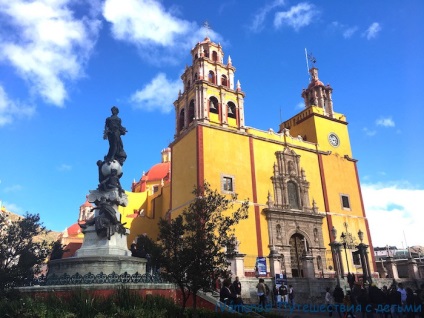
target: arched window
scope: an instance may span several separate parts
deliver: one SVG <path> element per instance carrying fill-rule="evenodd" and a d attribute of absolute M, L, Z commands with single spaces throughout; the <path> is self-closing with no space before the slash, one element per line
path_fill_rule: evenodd
<path fill-rule="evenodd" d="M 193 122 L 195 115 L 195 111 L 194 100 L 191 100 L 189 107 L 189 111 L 188 113 L 189 117 L 188 119 L 189 125 L 192 121 Z"/>
<path fill-rule="evenodd" d="M 227 107 L 228 113 L 228 117 L 232 118 L 236 118 L 236 107 L 234 103 L 232 102 L 228 102 Z"/>
<path fill-rule="evenodd" d="M 224 86 L 228 86 L 227 76 L 226 75 L 222 75 L 221 78 L 221 85 Z"/>
<path fill-rule="evenodd" d="M 190 89 L 191 85 L 191 83 L 189 79 L 187 82 L 187 90 Z"/>
<path fill-rule="evenodd" d="M 204 56 L 208 58 L 209 58 L 209 51 L 210 50 L 206 49 L 204 51 Z"/>
<path fill-rule="evenodd" d="M 213 51 L 212 56 L 212 60 L 215 62 L 219 61 L 218 60 L 218 56 L 216 51 Z"/>
<path fill-rule="evenodd" d="M 299 205 L 299 201 L 298 190 L 297 186 L 294 182 L 290 181 L 286 183 L 288 184 L 287 185 L 288 197 L 289 205 L 291 209 L 300 209 Z"/>
<path fill-rule="evenodd" d="M 217 98 L 212 96 L 212 97 L 209 98 L 209 111 L 210 113 L 214 113 L 218 114 L 218 102 Z"/>
<path fill-rule="evenodd" d="M 195 60 L 199 59 L 198 58 L 198 54 L 195 54 Z"/>
<path fill-rule="evenodd" d="M 185 117 L 185 111 L 183 108 L 180 112 L 179 119 L 178 127 L 178 131 L 180 132 L 184 129 L 185 123 L 184 125 Z"/>
<path fill-rule="evenodd" d="M 209 82 L 214 83 L 212 84 L 216 84 L 215 75 L 216 74 L 212 71 L 209 71 L 208 78 Z"/>
<path fill-rule="evenodd" d="M 194 76 L 194 81 L 197 81 L 198 77 L 198 75 L 196 72 Z"/>

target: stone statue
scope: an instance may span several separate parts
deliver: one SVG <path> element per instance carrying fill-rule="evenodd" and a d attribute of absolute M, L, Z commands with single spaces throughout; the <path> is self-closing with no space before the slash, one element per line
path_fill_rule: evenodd
<path fill-rule="evenodd" d="M 121 135 L 125 135 L 127 131 L 121 124 L 121 120 L 118 116 L 119 110 L 115 105 L 111 109 L 112 115 L 106 119 L 105 126 L 104 134 L 103 138 L 108 139 L 109 143 L 109 150 L 108 154 L 104 158 L 105 162 L 110 162 L 116 159 L 122 166 L 127 156 L 124 150 Z"/>
<path fill-rule="evenodd" d="M 119 177 L 117 170 L 115 169 L 111 169 L 111 171 L 109 175 L 103 178 L 104 179 L 100 181 L 98 188 L 98 190 L 103 191 L 107 191 L 117 189 L 120 196 L 124 193 L 124 191 L 121 186 L 119 179 L 122 174 Z"/>
<path fill-rule="evenodd" d="M 86 224 L 80 224 L 81 229 L 82 228 L 86 230 L 87 226 L 95 225 L 95 229 L 98 236 L 105 237 L 109 240 L 112 235 L 116 232 L 120 234 L 125 235 L 126 231 L 122 223 L 117 218 L 115 209 L 108 203 L 104 197 L 95 208 L 91 210 L 99 210 L 98 214 L 95 218 L 91 220 L 86 222 Z"/>

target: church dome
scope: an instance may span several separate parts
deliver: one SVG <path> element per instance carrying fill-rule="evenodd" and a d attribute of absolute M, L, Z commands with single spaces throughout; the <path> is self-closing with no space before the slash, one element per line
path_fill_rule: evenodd
<path fill-rule="evenodd" d="M 169 178 L 170 162 L 165 162 L 154 165 L 141 179 L 143 181 L 154 181 L 158 180 L 167 179 Z"/>
<path fill-rule="evenodd" d="M 88 195 L 87 198 L 83 205 L 80 207 L 93 207 L 93 206 L 88 200 Z"/>
<path fill-rule="evenodd" d="M 81 232 L 82 234 L 81 229 L 78 223 L 75 223 L 66 229 L 68 236 L 76 236 L 80 234 Z"/>

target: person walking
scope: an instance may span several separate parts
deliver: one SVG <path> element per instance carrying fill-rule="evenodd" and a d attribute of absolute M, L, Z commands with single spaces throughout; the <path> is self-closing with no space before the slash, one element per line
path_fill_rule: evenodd
<path fill-rule="evenodd" d="M 281 301 L 281 296 L 280 298 L 278 290 L 277 285 L 274 284 L 273 287 L 272 294 L 273 292 L 272 298 L 273 296 L 273 307 L 276 307 L 279 302 Z"/>
<path fill-rule="evenodd" d="M 289 285 L 288 296 L 289 300 L 289 304 L 292 306 L 294 306 L 294 301 L 295 297 L 294 290 L 292 285 Z"/>
<path fill-rule="evenodd" d="M 330 292 L 330 287 L 327 287 L 326 290 L 325 298 L 325 302 L 326 308 L 329 313 L 329 316 L 332 317 L 333 309 L 332 304 L 333 306 L 333 298 Z"/>
<path fill-rule="evenodd" d="M 243 304 L 243 302 L 241 296 L 241 283 L 238 276 L 236 276 L 234 282 L 232 284 L 232 291 L 236 296 L 237 294 L 237 304 Z"/>
<path fill-rule="evenodd" d="M 339 286 L 341 285 L 336 285 L 336 286 L 333 292 L 333 298 L 336 305 L 336 310 L 338 314 L 339 318 L 342 318 L 341 310 L 340 306 L 344 303 L 344 294 L 343 289 Z"/>
<path fill-rule="evenodd" d="M 391 314 L 392 318 L 400 318 L 399 311 L 398 311 L 402 304 L 401 299 L 401 293 L 398 291 L 397 290 L 395 285 L 392 285 L 390 289 L 389 296 L 389 301 Z"/>
<path fill-rule="evenodd" d="M 256 287 L 257 289 L 257 294 L 259 298 L 259 306 L 262 306 L 264 309 L 266 306 L 266 289 L 264 281 L 264 279 L 260 277 L 259 282 Z"/>
<path fill-rule="evenodd" d="M 231 280 L 229 279 L 225 279 L 223 283 L 223 286 L 220 291 L 220 301 L 226 304 L 227 306 L 235 303 L 237 296 L 236 294 L 232 293 L 230 288 L 231 286 Z"/>
<path fill-rule="evenodd" d="M 288 303 L 288 290 L 286 285 L 282 284 L 279 288 L 279 294 L 281 297 L 281 301 L 284 303 Z"/>

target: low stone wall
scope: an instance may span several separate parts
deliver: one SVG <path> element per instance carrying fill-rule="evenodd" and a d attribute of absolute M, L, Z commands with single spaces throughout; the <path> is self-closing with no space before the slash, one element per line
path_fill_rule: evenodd
<path fill-rule="evenodd" d="M 337 284 L 337 279 L 331 278 L 320 278 L 316 279 L 300 278 L 288 278 L 288 285 L 293 285 L 295 296 L 295 303 L 304 304 L 323 304 L 327 287 L 330 287 L 330 290 L 334 290 Z M 248 304 L 258 303 L 258 298 L 256 292 L 256 286 L 258 283 L 259 279 L 255 278 L 244 278 L 240 280 L 242 284 L 242 297 L 244 302 Z M 415 290 L 424 282 L 423 280 L 397 279 L 396 283 L 402 282 L 405 287 L 409 287 Z M 393 283 L 393 279 L 387 278 L 379 278 L 377 279 L 373 279 L 373 283 L 377 285 L 377 287 L 381 288 L 385 285 L 389 287 Z M 340 280 L 340 285 L 344 290 L 345 292 L 350 289 L 345 278 Z M 272 289 L 274 284 L 274 280 L 270 278 L 264 278 L 266 284 Z"/>
<path fill-rule="evenodd" d="M 177 294 L 174 284 L 164 283 L 144 283 L 142 284 L 92 284 L 70 285 L 61 285 L 39 286 L 24 287 L 16 288 L 22 293 L 34 297 L 47 297 L 52 294 L 65 299 L 71 296 L 75 292 L 81 290 L 91 295 L 102 297 L 107 297 L 113 294 L 120 288 L 127 288 L 137 293 L 142 296 L 153 295 L 158 295 L 173 299 L 175 302 L 177 299 Z"/>

